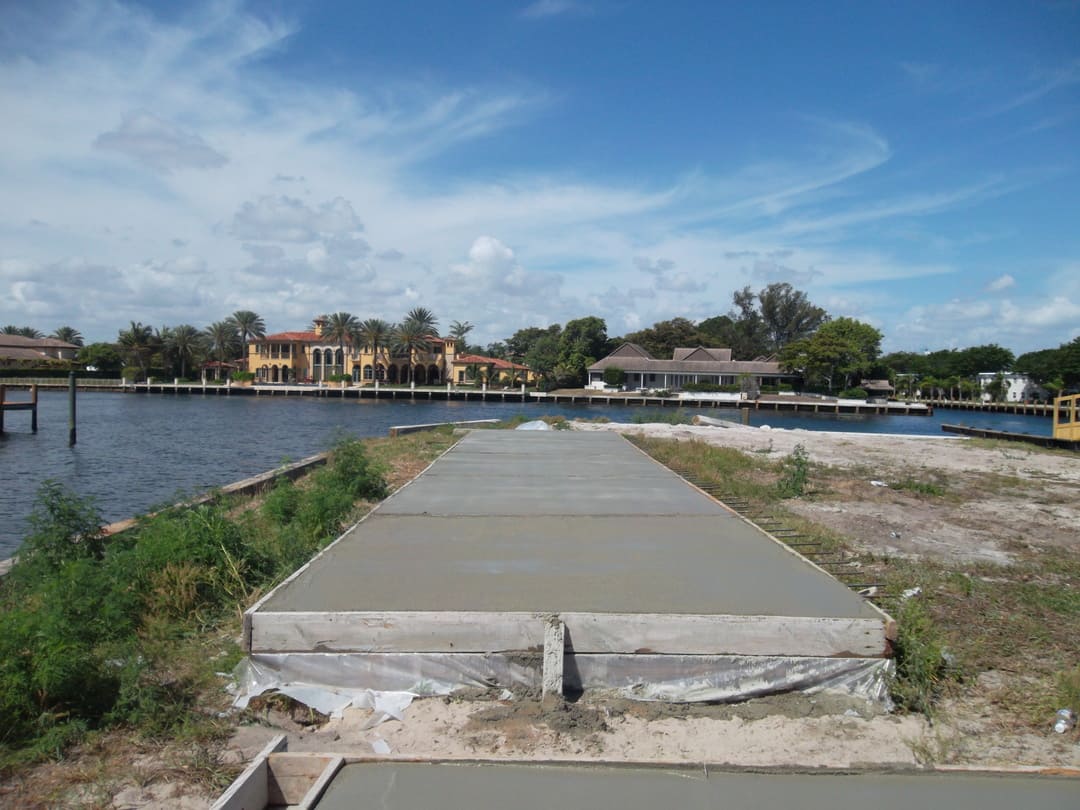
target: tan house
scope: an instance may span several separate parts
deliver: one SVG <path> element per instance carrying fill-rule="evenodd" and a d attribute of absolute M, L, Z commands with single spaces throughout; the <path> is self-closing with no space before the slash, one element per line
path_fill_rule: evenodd
<path fill-rule="evenodd" d="M 0 365 L 17 365 L 24 366 L 39 363 L 43 365 L 56 360 L 71 361 L 75 359 L 79 346 L 53 338 L 30 338 L 19 335 L 0 334 Z"/>
<path fill-rule="evenodd" d="M 691 383 L 703 383 L 719 385 L 735 385 L 747 380 L 755 389 L 798 381 L 799 375 L 782 371 L 778 362 L 764 359 L 745 361 L 733 360 L 731 348 L 675 348 L 672 359 L 655 359 L 641 345 L 626 342 L 608 356 L 588 367 L 588 388 L 604 388 L 604 369 L 615 366 L 626 373 L 625 387 L 630 390 L 657 389 L 676 391 Z"/>
<path fill-rule="evenodd" d="M 501 382 L 505 384 L 530 384 L 535 382 L 537 375 L 527 366 L 503 359 L 471 354 L 456 355 L 452 362 L 452 381 L 459 384 L 474 384 L 481 381 L 493 383 Z"/>
<path fill-rule="evenodd" d="M 316 318 L 314 329 L 309 331 L 290 331 L 272 334 L 250 341 L 248 347 L 247 368 L 254 373 L 256 383 L 315 383 L 327 381 L 331 376 L 347 374 L 354 385 L 381 383 L 396 384 L 438 385 L 446 382 L 454 359 L 455 340 L 436 336 L 427 338 L 430 348 L 427 352 L 413 351 L 411 359 L 408 354 L 395 352 L 388 346 L 380 346 L 377 357 L 370 349 L 346 341 L 341 345 L 326 334 L 326 321 Z"/>

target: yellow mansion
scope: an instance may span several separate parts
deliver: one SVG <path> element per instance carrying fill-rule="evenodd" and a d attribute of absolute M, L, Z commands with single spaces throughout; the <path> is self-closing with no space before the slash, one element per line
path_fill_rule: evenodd
<path fill-rule="evenodd" d="M 419 385 L 440 384 L 449 380 L 454 359 L 455 343 L 453 339 L 432 336 L 428 337 L 429 351 L 396 352 L 389 346 L 379 346 L 377 355 L 368 347 L 357 345 L 347 340 L 341 345 L 326 334 L 326 320 L 316 319 L 313 331 L 291 331 L 272 334 L 251 341 L 248 346 L 247 369 L 255 374 L 258 383 L 297 383 L 326 381 L 333 375 L 348 374 L 354 384 L 373 384 L 377 381 L 392 384 L 414 382 Z"/>

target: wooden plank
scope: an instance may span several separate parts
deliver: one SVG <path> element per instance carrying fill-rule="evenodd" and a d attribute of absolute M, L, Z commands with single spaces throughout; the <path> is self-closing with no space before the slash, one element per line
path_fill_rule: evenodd
<path fill-rule="evenodd" d="M 874 657 L 889 655 L 889 636 L 896 628 L 890 619 L 720 615 L 560 613 L 569 645 L 577 652 L 684 654 L 715 655 L 722 654 L 755 655 Z M 251 613 L 251 652 L 398 652 L 481 653 L 543 649 L 546 617 L 540 614 L 484 612 L 361 612 L 289 613 Z"/>
<path fill-rule="evenodd" d="M 765 655 L 831 657 L 879 657 L 889 654 L 885 622 L 879 619 L 725 615 L 563 613 L 561 617 L 565 624 L 575 652 L 590 653 L 596 652 L 713 655 Z"/>
<path fill-rule="evenodd" d="M 558 616 L 551 616 L 546 623 L 544 635 L 544 653 L 542 675 L 542 698 L 545 699 L 564 696 L 563 673 L 565 649 L 565 626 Z"/>
<path fill-rule="evenodd" d="M 270 755 L 287 748 L 287 736 L 282 734 L 274 737 L 253 761 L 212 806 L 210 810 L 264 810 L 268 802 L 268 777 L 269 771 L 268 762 Z"/>
<path fill-rule="evenodd" d="M 312 810 L 317 807 L 319 801 L 327 788 L 344 765 L 346 760 L 341 756 L 335 756 L 330 759 L 319 778 L 311 786 L 297 806 L 298 810 Z"/>
<path fill-rule="evenodd" d="M 544 623 L 542 615 L 529 613 L 474 612 L 321 612 L 317 613 L 258 612 L 251 614 L 251 652 L 485 652 L 542 650 L 544 641 Z"/>

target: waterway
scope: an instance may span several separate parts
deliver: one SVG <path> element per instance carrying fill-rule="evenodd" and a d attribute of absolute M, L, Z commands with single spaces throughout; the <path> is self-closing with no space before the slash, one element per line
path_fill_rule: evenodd
<path fill-rule="evenodd" d="M 6 415 L 4 435 L 0 435 L 0 560 L 13 554 L 24 537 L 37 490 L 46 479 L 56 480 L 80 496 L 91 497 L 107 522 L 119 520 L 273 468 L 285 460 L 294 460 L 326 450 L 341 436 L 385 436 L 394 425 L 545 415 L 588 418 L 603 417 L 628 423 L 657 409 L 620 406 L 412 400 L 346 400 L 310 397 L 249 397 L 143 395 L 116 393 L 79 393 L 76 447 L 68 447 L 67 393 L 42 392 L 39 398 L 39 433 L 31 434 L 29 413 L 13 412 Z M 751 412 L 752 426 L 942 436 L 941 424 L 949 423 L 1050 436 L 1050 418 L 938 409 L 933 416 L 830 415 Z M 702 414 L 738 421 L 737 410 L 701 409 Z"/>

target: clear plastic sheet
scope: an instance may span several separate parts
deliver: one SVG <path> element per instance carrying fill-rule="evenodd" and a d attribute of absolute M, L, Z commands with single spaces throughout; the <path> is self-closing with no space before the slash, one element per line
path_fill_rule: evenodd
<path fill-rule="evenodd" d="M 734 702 L 775 693 L 837 691 L 891 709 L 888 686 L 894 665 L 891 659 L 760 656 L 734 656 L 577 654 L 565 656 L 563 681 L 566 689 L 603 690 L 633 700 L 673 702 Z M 542 657 L 526 654 L 398 653 L 260 653 L 243 660 L 235 672 L 235 706 L 242 709 L 253 696 L 277 690 L 326 714 L 336 714 L 353 705 L 381 710 L 375 704 L 378 695 L 444 695 L 464 688 L 540 688 L 542 680 Z"/>

